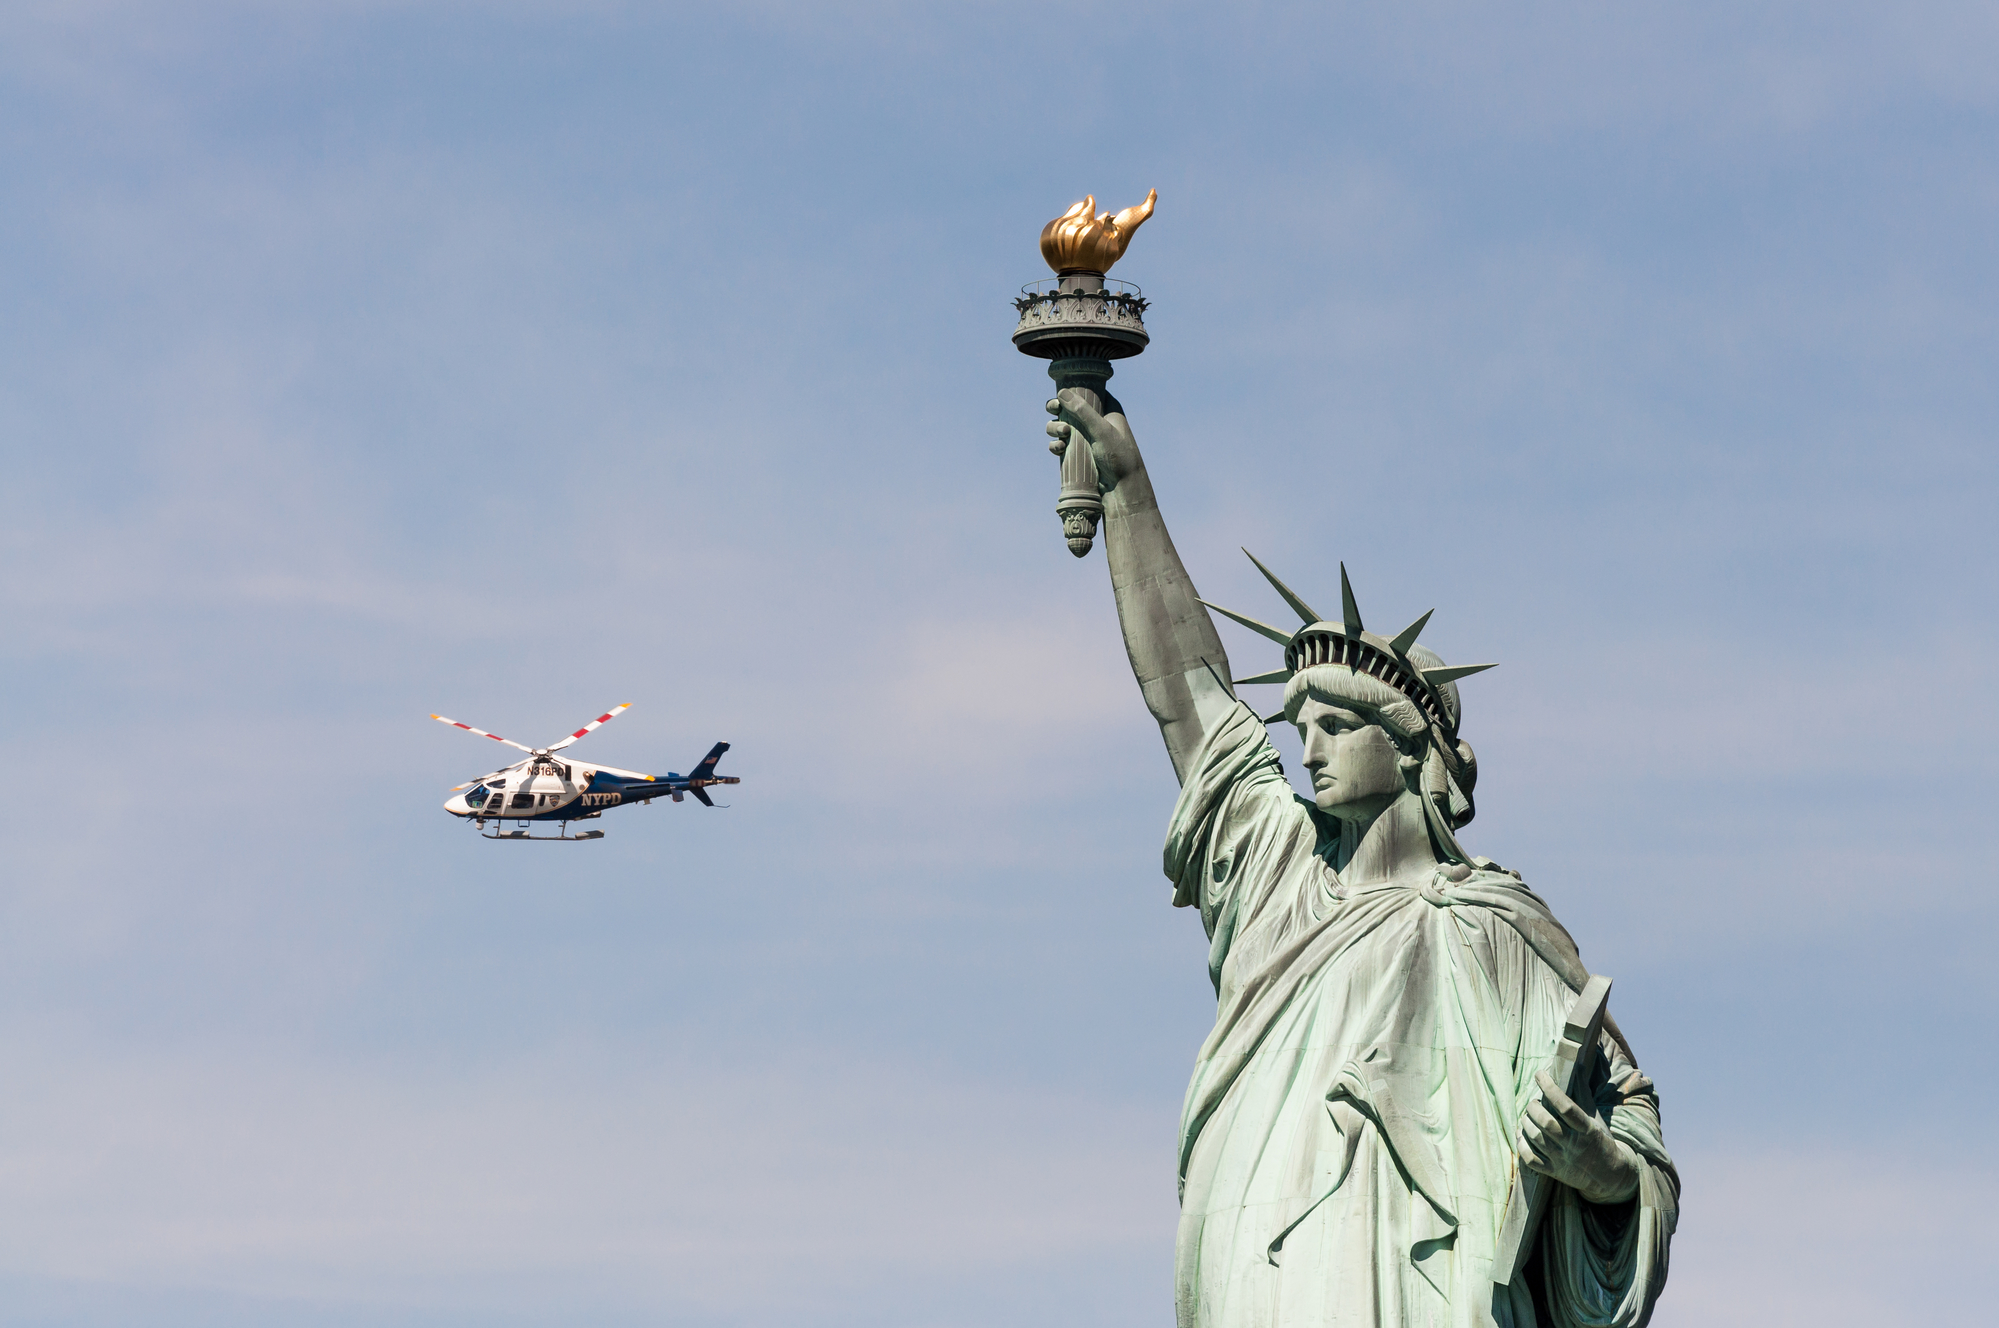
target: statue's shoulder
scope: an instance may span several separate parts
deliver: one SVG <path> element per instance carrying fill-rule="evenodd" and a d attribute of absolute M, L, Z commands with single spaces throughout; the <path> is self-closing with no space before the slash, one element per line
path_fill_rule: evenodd
<path fill-rule="evenodd" d="M 1510 928 L 1575 990 L 1580 990 L 1590 975 L 1581 963 L 1574 941 L 1545 900 L 1526 884 L 1519 871 L 1502 867 L 1489 858 L 1477 857 L 1469 863 L 1442 864 L 1438 869 L 1436 890 L 1440 899 L 1453 904 L 1471 905 L 1468 917 L 1482 916 Z"/>
<path fill-rule="evenodd" d="M 1476 856 L 1472 860 L 1472 866 L 1477 873 L 1492 878 L 1506 878 L 1515 884 L 1525 884 L 1520 870 L 1504 867 L 1488 857 Z"/>
<path fill-rule="evenodd" d="M 1248 706 L 1238 704 L 1209 733 L 1187 771 L 1169 823 L 1163 864 L 1168 878 L 1179 883 L 1212 852 L 1227 852 L 1232 863 L 1246 844 L 1310 842 L 1307 817 L 1260 720 Z"/>
<path fill-rule="evenodd" d="M 1437 873 L 1442 881 L 1458 885 L 1474 884 L 1478 885 L 1519 888 L 1525 885 L 1522 875 L 1518 870 L 1504 867 L 1488 857 L 1476 856 L 1468 863 L 1448 863 L 1438 866 Z"/>
<path fill-rule="evenodd" d="M 1435 888 L 1454 902 L 1466 903 L 1494 913 L 1518 930 L 1541 931 L 1551 929 L 1566 938 L 1566 933 L 1548 905 L 1524 880 L 1520 870 L 1505 867 L 1487 857 L 1474 857 L 1470 863 L 1448 863 L 1438 866 Z"/>

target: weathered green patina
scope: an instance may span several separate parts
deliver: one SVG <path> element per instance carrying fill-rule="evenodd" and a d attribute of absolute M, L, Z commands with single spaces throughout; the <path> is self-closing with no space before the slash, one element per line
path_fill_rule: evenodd
<path fill-rule="evenodd" d="M 1415 642 L 1429 615 L 1389 639 L 1367 632 L 1342 570 L 1342 619 L 1328 623 L 1266 570 L 1265 574 L 1306 625 L 1292 633 L 1222 611 L 1286 647 L 1285 668 L 1241 682 L 1284 683 L 1283 720 L 1299 726 L 1315 796 L 1295 795 L 1257 713 L 1236 699 L 1223 645 L 1170 540 L 1127 418 L 1103 386 L 1071 377 L 1049 404 L 1055 449 L 1073 472 L 1084 446 L 1103 501 L 1103 539 L 1131 664 L 1182 784 L 1164 851 L 1175 904 L 1198 908 L 1208 934 L 1218 1020 L 1199 1054 L 1183 1112 L 1179 1154 L 1182 1213 L 1176 1263 L 1181 1328 L 1310 1328 L 1359 1325 L 1633 1328 L 1646 1322 L 1665 1279 L 1680 1182 L 1661 1140 L 1657 1097 L 1613 1019 L 1583 1056 L 1574 1100 L 1550 1075 L 1570 1010 L 1590 978 L 1568 933 L 1519 877 L 1465 851 L 1455 832 L 1470 820 L 1478 764 L 1461 738 L 1456 670 Z"/>

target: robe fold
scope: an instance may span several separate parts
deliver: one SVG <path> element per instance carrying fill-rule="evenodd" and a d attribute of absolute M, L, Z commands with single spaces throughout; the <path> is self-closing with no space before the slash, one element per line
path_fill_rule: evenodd
<path fill-rule="evenodd" d="M 1176 1254 L 1176 1298 L 1180 1328 L 1317 1328 L 1321 1325 L 1408 1325 L 1412 1328 L 1639 1328 L 1664 1284 L 1679 1178 L 1662 1144 L 1656 1094 L 1615 1029 L 1603 1037 L 1587 1102 L 1644 1163 L 1639 1196 L 1625 1204 L 1597 1206 L 1556 1184 L 1523 1275 L 1493 1270 L 1501 1223 L 1520 1168 L 1512 1146 L 1540 1070 L 1551 1067 L 1562 1020 L 1588 975 L 1567 932 L 1517 876 L 1494 868 L 1422 881 L 1348 889 L 1330 865 L 1338 825 L 1291 789 L 1259 718 L 1241 705 L 1216 722 L 1190 766 L 1168 833 L 1164 862 L 1177 905 L 1199 907 L 1211 944 L 1209 968 L 1218 996 L 1217 1023 L 1201 1048 L 1184 1106 L 1178 1153 L 1182 1211 Z"/>

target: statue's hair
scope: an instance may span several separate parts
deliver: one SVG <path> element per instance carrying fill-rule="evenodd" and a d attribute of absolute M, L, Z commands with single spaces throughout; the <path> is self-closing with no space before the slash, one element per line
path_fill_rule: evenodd
<path fill-rule="evenodd" d="M 1330 705 L 1359 707 L 1407 745 L 1424 737 L 1430 725 L 1420 709 L 1400 691 L 1368 675 L 1339 664 L 1324 664 L 1301 670 L 1287 682 L 1284 694 L 1284 714 L 1287 722 L 1296 723 L 1299 712 L 1307 699 Z"/>
<path fill-rule="evenodd" d="M 1425 735 L 1431 726 L 1420 708 L 1399 690 L 1369 675 L 1342 664 L 1323 664 L 1302 669 L 1287 682 L 1283 698 L 1283 712 L 1287 722 L 1295 723 L 1300 708 L 1307 698 L 1331 705 L 1358 705 L 1403 740 L 1414 740 Z M 1454 727 L 1461 720 L 1460 699 L 1455 681 L 1436 689 Z M 1443 659 L 1423 645 L 1411 645 L 1406 657 L 1419 668 L 1442 668 Z"/>

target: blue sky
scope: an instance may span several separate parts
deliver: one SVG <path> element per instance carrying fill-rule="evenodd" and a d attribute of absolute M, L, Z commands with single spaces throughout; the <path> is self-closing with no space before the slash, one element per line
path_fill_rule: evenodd
<path fill-rule="evenodd" d="M 1438 610 L 1425 638 L 1451 660 L 1502 662 L 1463 687 L 1482 777 L 1469 846 L 1523 872 L 1575 933 L 1660 1091 L 1687 1192 L 1661 1324 L 1925 1324 L 1975 1319 L 1994 1265 L 1991 1015 L 1995 424 L 1999 417 L 1999 20 L 1979 5 L 1528 6 L 1123 5 L 128 4 L 13 4 L 0 18 L 1 716 L 14 764 L 0 917 L 0 1322 L 28 1325 L 619 1325 L 994 1328 L 1030 1317 L 1134 1328 L 1170 1314 L 1174 1120 L 1212 1005 L 1198 918 L 1172 909 L 1158 863 L 1172 774 L 1126 670 L 1100 554 L 1076 563 L 1061 544 L 1039 366 L 1006 341 L 1041 224 L 1087 191 L 1113 209 L 1160 189 L 1159 209 L 1117 271 L 1152 297 L 1153 347 L 1116 376 L 1181 551 L 1207 598 L 1276 615 L 1244 544 L 1312 600 L 1332 599 L 1344 558 L 1371 624 Z M 579 755 L 679 770 L 727 738 L 731 807 L 624 811 L 580 848 L 483 844 L 438 807 L 494 750 L 426 719 L 433 710 L 537 744 L 630 700 Z M 1269 666 L 1258 639 L 1225 629 L 1238 674 Z"/>

